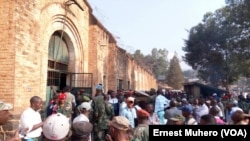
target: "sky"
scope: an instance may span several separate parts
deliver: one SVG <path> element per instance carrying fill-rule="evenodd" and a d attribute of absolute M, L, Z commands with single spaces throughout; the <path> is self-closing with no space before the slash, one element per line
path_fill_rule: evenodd
<path fill-rule="evenodd" d="M 202 21 L 204 15 L 208 12 L 213 12 L 217 9 L 222 8 L 225 4 L 225 0 L 153 0 L 87 0 L 93 9 L 93 13 L 97 18 L 108 30 L 116 39 L 119 47 L 120 47 L 128 51 L 126 52 L 134 53 L 138 48 L 145 55 L 151 54 L 151 50 L 154 48 L 161 49 L 165 49 L 169 51 L 168 57 L 169 61 L 172 58 L 174 53 L 176 52 L 179 58 L 185 55 L 185 52 L 181 49 L 185 45 L 183 40 L 188 39 L 188 30 L 196 25 Z M 182 70 L 186 70 L 191 69 L 184 61 L 180 60 L 180 65 Z"/>

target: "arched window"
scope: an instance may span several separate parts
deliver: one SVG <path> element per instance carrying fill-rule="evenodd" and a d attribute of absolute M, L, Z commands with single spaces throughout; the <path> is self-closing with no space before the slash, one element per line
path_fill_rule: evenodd
<path fill-rule="evenodd" d="M 49 42 L 48 57 L 48 71 L 47 86 L 49 86 L 53 85 L 58 86 L 61 88 L 65 86 L 66 84 L 66 74 L 68 70 L 69 58 L 69 54 L 67 44 L 61 33 L 57 31 L 51 37 Z"/>
<path fill-rule="evenodd" d="M 47 66 L 51 69 L 59 70 L 63 71 L 63 70 L 67 71 L 67 69 L 69 61 L 69 55 L 67 45 L 65 39 L 62 37 L 61 39 L 61 34 L 59 32 L 55 32 L 52 36 L 49 43 L 49 66 Z"/>

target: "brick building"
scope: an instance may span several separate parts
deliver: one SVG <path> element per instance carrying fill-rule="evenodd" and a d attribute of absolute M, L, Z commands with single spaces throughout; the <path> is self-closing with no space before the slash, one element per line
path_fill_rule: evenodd
<path fill-rule="evenodd" d="M 51 96 L 50 86 L 55 85 L 59 89 L 67 85 L 74 87 L 83 87 L 87 88 L 94 93 L 93 87 L 99 83 L 103 83 L 105 92 L 109 89 L 117 90 L 121 88 L 125 89 L 146 90 L 157 87 L 156 80 L 150 71 L 134 61 L 132 57 L 124 50 L 119 47 L 111 33 L 100 23 L 92 13 L 92 9 L 86 0 L 14 0 L 0 0 L 0 28 L 1 32 L 0 41 L 0 99 L 14 104 L 13 115 L 18 116 L 23 110 L 29 106 L 29 100 L 31 96 L 37 95 L 48 101 Z M 11 124 L 12 128 L 16 128 L 16 124 Z M 11 132 L 11 128 L 5 129 Z"/>

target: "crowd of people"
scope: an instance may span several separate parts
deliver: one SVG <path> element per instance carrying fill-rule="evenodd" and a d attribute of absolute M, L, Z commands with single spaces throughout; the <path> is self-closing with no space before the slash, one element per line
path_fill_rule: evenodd
<path fill-rule="evenodd" d="M 134 91 L 117 91 L 109 90 L 105 95 L 102 84 L 97 84 L 94 97 L 87 93 L 82 89 L 72 94 L 69 87 L 65 87 L 62 91 L 56 91 L 53 86 L 51 88 L 54 93 L 54 95 L 46 109 L 46 117 L 43 119 L 40 112 L 43 107 L 43 101 L 40 97 L 36 96 L 31 97 L 30 102 L 30 107 L 23 111 L 20 117 L 20 126 L 18 130 L 11 139 L 6 139 L 6 141 L 87 141 L 149 141 L 149 125 L 162 125 L 166 126 L 171 125 L 250 125 L 250 115 L 240 108 L 238 101 L 232 98 L 222 101 L 222 97 L 220 97 L 215 93 L 207 98 L 202 97 L 196 98 L 190 98 L 184 93 L 172 93 L 160 88 L 154 93 L 150 93 L 150 98 L 146 101 L 139 101 L 134 95 Z M 0 123 L 1 125 L 7 122 L 9 114 L 8 110 L 13 108 L 11 104 L 0 102 Z"/>

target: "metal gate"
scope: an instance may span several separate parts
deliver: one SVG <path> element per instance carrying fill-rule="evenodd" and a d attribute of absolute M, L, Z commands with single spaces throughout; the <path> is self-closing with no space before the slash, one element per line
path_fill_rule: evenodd
<path fill-rule="evenodd" d="M 93 78 L 93 74 L 91 73 L 71 73 L 62 71 L 50 70 L 49 69 L 47 76 L 48 74 L 47 79 L 46 105 L 53 96 L 53 91 L 51 90 L 51 86 L 54 86 L 56 90 L 62 90 L 65 86 L 69 86 L 71 88 L 71 92 L 74 94 L 81 89 L 84 89 L 87 94 L 88 92 L 91 96 L 92 94 Z"/>
<path fill-rule="evenodd" d="M 79 90 L 82 89 L 84 89 L 86 93 L 90 93 L 88 94 L 92 95 L 93 77 L 93 74 L 91 73 L 69 73 L 70 77 L 70 86 L 72 89 L 72 93 L 74 93 Z"/>

